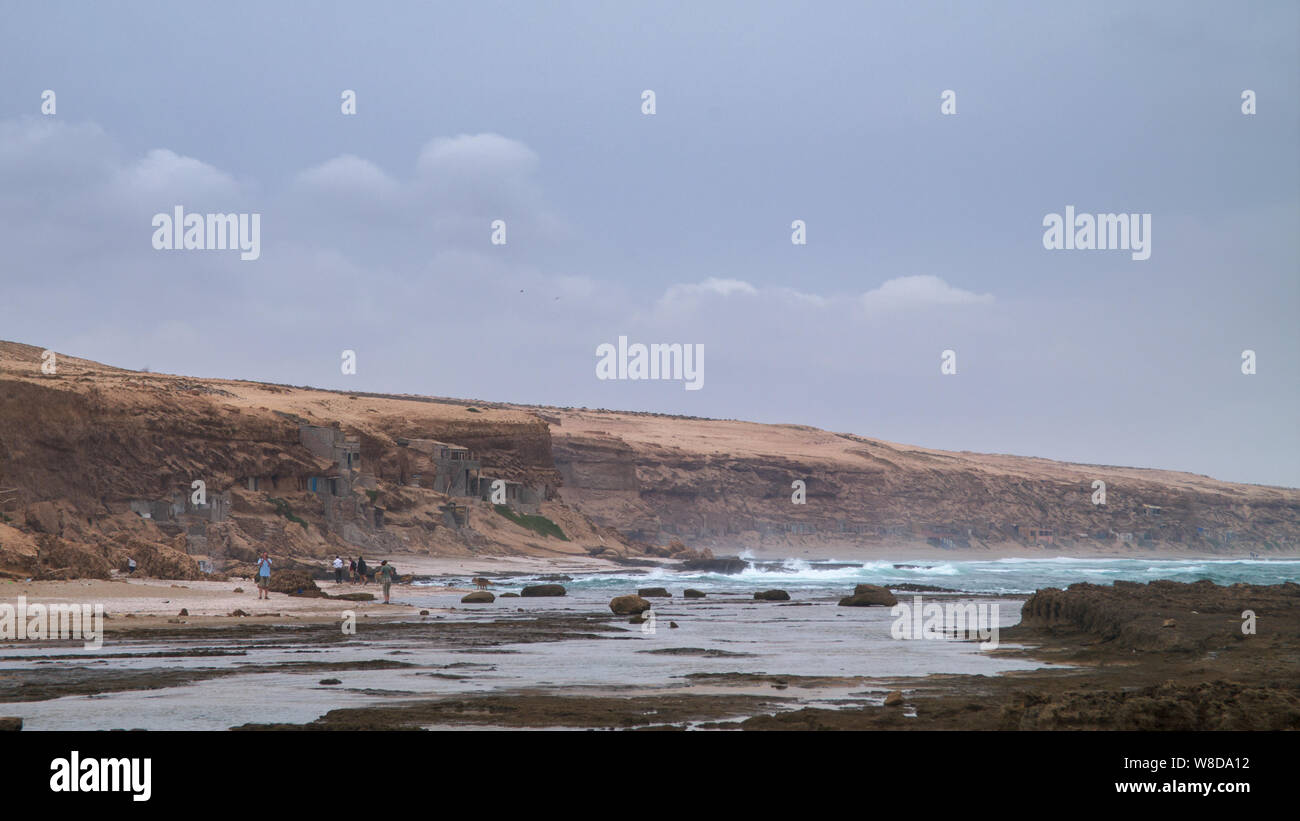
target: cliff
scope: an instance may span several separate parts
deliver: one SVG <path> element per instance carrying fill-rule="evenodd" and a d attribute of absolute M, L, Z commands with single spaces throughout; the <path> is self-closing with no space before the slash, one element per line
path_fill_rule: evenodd
<path fill-rule="evenodd" d="M 315 564 L 335 554 L 527 555 L 666 555 L 673 539 L 724 553 L 753 549 L 794 556 L 822 548 L 844 558 L 886 557 L 902 545 L 988 556 L 990 551 L 1113 553 L 1295 554 L 1300 547 L 1300 490 L 1226 483 L 1186 473 L 1063 463 L 1017 456 L 943 452 L 802 427 L 621 412 L 527 407 L 426 397 L 350 393 L 260 383 L 133 372 L 59 354 L 54 374 L 42 372 L 42 349 L 0 341 L 0 573 L 19 575 L 98 573 L 148 544 L 168 551 L 168 567 L 186 555 L 221 566 L 250 560 L 258 550 Z M 509 512 L 480 497 L 491 478 L 510 482 Z M 430 455 L 439 442 L 460 447 L 469 462 L 440 461 Z M 1092 503 L 1095 480 L 1106 482 L 1106 504 Z M 807 488 L 801 504 L 792 500 L 796 480 Z M 198 480 L 208 497 L 204 505 L 193 502 Z M 70 558 L 69 547 L 85 549 L 84 562 Z M 463 463 L 457 488 L 446 484 Z"/>

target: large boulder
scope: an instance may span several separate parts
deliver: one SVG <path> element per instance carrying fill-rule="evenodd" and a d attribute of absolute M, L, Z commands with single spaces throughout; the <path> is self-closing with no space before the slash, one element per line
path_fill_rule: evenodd
<path fill-rule="evenodd" d="M 624 615 L 639 614 L 652 608 L 652 604 L 640 596 L 634 595 L 617 596 L 611 600 L 610 605 L 611 611 L 616 615 Z"/>
<path fill-rule="evenodd" d="M 842 598 L 839 602 L 839 606 L 852 606 L 856 607 L 869 606 L 893 606 L 897 604 L 897 600 L 891 591 L 886 588 L 869 584 L 860 584 L 856 586 L 854 595 Z"/>
<path fill-rule="evenodd" d="M 558 597 L 565 596 L 567 591 L 562 585 L 556 584 L 542 584 L 540 585 L 532 585 L 524 587 L 521 591 L 521 596 L 526 597 Z"/>
<path fill-rule="evenodd" d="M 642 588 L 638 590 L 638 595 L 642 597 L 671 597 L 672 594 L 665 588 L 661 587 L 652 587 L 650 588 Z"/>
<path fill-rule="evenodd" d="M 136 575 L 162 579 L 187 580 L 200 580 L 208 577 L 200 570 L 196 560 L 182 551 L 167 546 L 137 541 L 129 544 L 129 549 L 137 564 Z"/>
<path fill-rule="evenodd" d="M 791 599 L 787 591 L 777 589 L 772 589 L 754 593 L 754 599 L 764 601 L 787 601 Z"/>
<path fill-rule="evenodd" d="M 707 594 L 702 591 L 695 589 L 686 589 L 683 593 L 684 597 L 689 598 L 705 598 Z"/>
<path fill-rule="evenodd" d="M 304 570 L 288 570 L 276 571 L 273 566 L 271 574 L 271 580 L 267 590 L 299 597 L 326 597 L 325 593 L 321 591 L 309 572 Z"/>
<path fill-rule="evenodd" d="M 748 562 L 737 557 L 723 557 L 721 558 L 705 558 L 685 560 L 678 566 L 682 569 L 727 574 L 737 574 L 742 572 L 750 566 Z"/>
<path fill-rule="evenodd" d="M 495 601 L 495 595 L 489 591 L 483 590 L 472 592 L 461 598 L 461 603 L 491 603 Z"/>

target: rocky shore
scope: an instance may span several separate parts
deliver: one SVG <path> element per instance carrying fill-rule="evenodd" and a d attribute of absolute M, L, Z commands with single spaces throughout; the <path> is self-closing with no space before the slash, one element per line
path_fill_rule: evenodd
<path fill-rule="evenodd" d="M 1300 729 L 1300 586 L 1159 582 L 1043 588 L 1023 602 L 1020 625 L 1003 630 L 1001 654 L 1047 663 L 1038 669 L 992 676 L 939 675 L 891 679 L 839 676 L 730 672 L 690 673 L 669 688 L 624 686 L 465 692 L 433 697 L 417 693 L 329 710 L 313 721 L 235 724 L 241 730 L 421 729 L 454 727 L 659 729 L 840 730 L 1271 730 Z M 119 589 L 107 628 L 115 640 L 146 640 L 154 649 L 128 654 L 134 663 L 125 667 L 108 660 L 125 657 L 35 649 L 0 675 L 0 716 L 6 714 L 2 704 L 171 687 L 249 673 L 319 673 L 321 688 L 337 687 L 370 670 L 400 670 L 447 680 L 461 679 L 483 667 L 481 658 L 431 666 L 389 649 L 343 660 L 299 658 L 271 662 L 253 651 L 270 646 L 306 654 L 349 643 L 337 625 L 339 603 L 331 599 L 273 594 L 273 600 L 249 604 L 246 616 L 230 616 L 229 592 L 194 583 L 172 586 L 96 581 Z M 632 608 L 612 607 L 600 612 L 545 611 L 543 599 L 519 599 L 492 621 L 455 621 L 409 607 L 343 602 L 365 621 L 366 647 L 413 641 L 445 653 L 504 653 L 502 664 L 524 643 L 620 638 Z M 666 662 L 675 657 L 745 658 L 748 653 L 684 647 L 641 651 Z M 85 582 L 51 582 L 58 590 L 28 586 L 27 593 L 49 601 L 74 598 Z M 182 608 L 195 615 L 175 617 Z"/>

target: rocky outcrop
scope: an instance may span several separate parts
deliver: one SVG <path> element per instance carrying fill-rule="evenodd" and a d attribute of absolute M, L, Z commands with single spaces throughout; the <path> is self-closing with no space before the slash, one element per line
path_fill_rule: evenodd
<path fill-rule="evenodd" d="M 789 601 L 790 597 L 787 591 L 776 589 L 756 592 L 753 595 L 754 600 L 765 601 Z"/>
<path fill-rule="evenodd" d="M 1204 579 L 1193 583 L 1154 581 L 1146 584 L 1118 581 L 1111 586 L 1077 583 L 1064 590 L 1049 587 L 1038 591 L 1023 604 L 1020 624 L 1003 634 L 1007 636 L 1030 635 L 1037 631 L 1052 635 L 1083 633 L 1120 648 L 1140 650 L 1182 650 L 1195 653 L 1218 641 L 1243 639 L 1244 612 L 1273 614 L 1273 623 L 1259 627 L 1260 632 L 1277 629 L 1278 614 L 1289 613 L 1300 615 L 1300 585 L 1293 582 L 1270 586 L 1236 584 L 1222 587 Z"/>
<path fill-rule="evenodd" d="M 616 615 L 634 615 L 652 609 L 651 603 L 642 597 L 633 595 L 626 595 L 613 598 L 610 603 L 610 609 Z"/>
<path fill-rule="evenodd" d="M 320 590 L 315 581 L 308 572 L 299 570 L 272 571 L 270 584 L 268 590 L 299 597 L 323 598 L 327 595 Z"/>
<path fill-rule="evenodd" d="M 734 575 L 742 572 L 750 566 L 750 562 L 734 557 L 723 557 L 721 558 L 699 559 L 685 560 L 679 565 L 680 569 L 686 570 Z"/>
<path fill-rule="evenodd" d="M 46 534 L 38 538 L 37 566 L 34 578 L 41 580 L 58 580 L 80 578 L 108 579 L 111 574 L 108 561 L 100 550 L 75 544 L 70 544 L 55 536 Z"/>
<path fill-rule="evenodd" d="M 491 603 L 495 601 L 495 595 L 487 590 L 482 590 L 469 593 L 460 599 L 461 603 Z"/>
<path fill-rule="evenodd" d="M 886 588 L 869 584 L 860 584 L 855 587 L 855 594 L 840 599 L 837 605 L 858 607 L 869 606 L 892 606 L 897 604 L 897 599 L 891 591 Z"/>
<path fill-rule="evenodd" d="M 562 585 L 557 584 L 527 585 L 520 592 L 521 597 L 558 597 L 565 596 L 567 591 Z"/>
<path fill-rule="evenodd" d="M 649 598 L 658 597 L 671 597 L 672 595 L 666 588 L 660 587 L 649 587 L 647 588 L 642 588 L 638 590 L 638 596 Z"/>

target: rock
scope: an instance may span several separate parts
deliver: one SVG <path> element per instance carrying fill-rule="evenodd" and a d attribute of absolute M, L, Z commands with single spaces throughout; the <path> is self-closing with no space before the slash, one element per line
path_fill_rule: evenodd
<path fill-rule="evenodd" d="M 649 620 L 643 616 L 638 614 L 629 619 L 629 624 L 640 624 L 644 623 Z"/>
<path fill-rule="evenodd" d="M 297 597 L 307 597 L 318 598 L 327 597 L 327 594 L 320 590 L 310 573 L 304 570 L 273 570 L 268 591 L 283 593 Z"/>
<path fill-rule="evenodd" d="M 652 604 L 641 597 L 636 595 L 626 595 L 613 598 L 610 602 L 610 609 L 616 615 L 620 615 L 639 614 L 652 608 Z"/>
<path fill-rule="evenodd" d="M 893 606 L 897 604 L 897 599 L 889 589 L 879 586 L 867 584 L 860 584 L 856 586 L 854 594 L 840 599 L 839 606 L 851 606 L 855 607 L 874 606 Z"/>
<path fill-rule="evenodd" d="M 187 608 L 183 608 L 179 611 L 178 616 L 182 616 L 182 617 L 190 615 Z"/>
<path fill-rule="evenodd" d="M 1177 624 L 1176 620 L 1172 618 L 1164 620 L 1161 626 L 1163 628 L 1176 628 Z"/>
<path fill-rule="evenodd" d="M 422 615 L 429 615 L 431 611 L 425 610 L 421 610 L 419 614 Z"/>
<path fill-rule="evenodd" d="M 707 594 L 697 589 L 686 589 L 683 594 L 685 598 L 705 598 Z"/>
<path fill-rule="evenodd" d="M 319 684 L 324 685 L 336 685 L 341 684 L 341 680 L 334 678 L 327 678 L 319 681 Z"/>
<path fill-rule="evenodd" d="M 234 593 L 244 593 L 245 591 L 242 587 L 238 587 L 233 590 Z"/>
<path fill-rule="evenodd" d="M 892 691 L 884 698 L 884 706 L 901 706 L 903 703 L 903 694 L 899 691 Z"/>
<path fill-rule="evenodd" d="M 892 591 L 915 592 L 928 592 L 957 593 L 962 592 L 956 589 L 937 586 L 911 583 L 892 585 L 888 588 Z"/>
<path fill-rule="evenodd" d="M 352 593 L 333 595 L 327 595 L 328 598 L 340 600 L 353 601 L 374 601 L 376 597 L 373 593 L 360 592 Z"/>
<path fill-rule="evenodd" d="M 232 617 L 246 617 L 251 615 L 241 609 L 237 609 L 228 614 L 228 615 Z"/>
<path fill-rule="evenodd" d="M 888 588 L 881 586 L 869 584 L 859 584 L 855 586 L 854 596 L 873 596 L 879 598 L 881 604 L 892 606 L 897 603 L 897 599 Z"/>
<path fill-rule="evenodd" d="M 559 582 L 572 581 L 573 577 L 563 574 L 549 574 L 536 577 L 540 580 L 543 581 Z"/>
<path fill-rule="evenodd" d="M 556 584 L 542 584 L 540 585 L 532 585 L 524 587 L 521 592 L 521 596 L 526 597 L 558 597 L 565 596 L 567 591 L 562 585 Z"/>
<path fill-rule="evenodd" d="M 162 579 L 187 580 L 200 580 L 208 578 L 199 568 L 196 560 L 184 552 L 168 546 L 132 539 L 123 547 L 119 545 L 116 549 L 117 554 L 125 553 L 137 562 L 137 568 L 134 575 Z"/>
<path fill-rule="evenodd" d="M 520 597 L 520 593 L 511 592 L 501 593 L 501 598 L 515 598 Z"/>
<path fill-rule="evenodd" d="M 670 621 L 669 624 L 670 629 L 678 629 L 679 625 L 676 622 Z"/>
<path fill-rule="evenodd" d="M 62 580 L 80 578 L 110 579 L 110 564 L 99 551 L 80 545 L 68 543 L 52 535 L 42 534 L 37 537 L 37 569 L 33 577 L 39 580 Z"/>
<path fill-rule="evenodd" d="M 764 601 L 787 601 L 791 598 L 786 591 L 778 589 L 771 589 L 754 593 L 754 599 Z"/>
<path fill-rule="evenodd" d="M 0 716 L 0 731 L 21 731 L 23 724 L 23 719 L 19 717 Z"/>
<path fill-rule="evenodd" d="M 671 597 L 672 594 L 665 588 L 661 587 L 652 587 L 650 588 L 643 588 L 638 590 L 638 595 L 642 597 Z"/>
<path fill-rule="evenodd" d="M 484 590 L 480 590 L 468 594 L 461 598 L 461 603 L 491 603 L 495 601 L 495 595 L 488 591 Z"/>
<path fill-rule="evenodd" d="M 737 557 L 724 557 L 709 559 L 694 559 L 684 561 L 678 566 L 683 569 L 728 574 L 737 574 L 742 572 L 750 566 L 748 562 Z"/>

